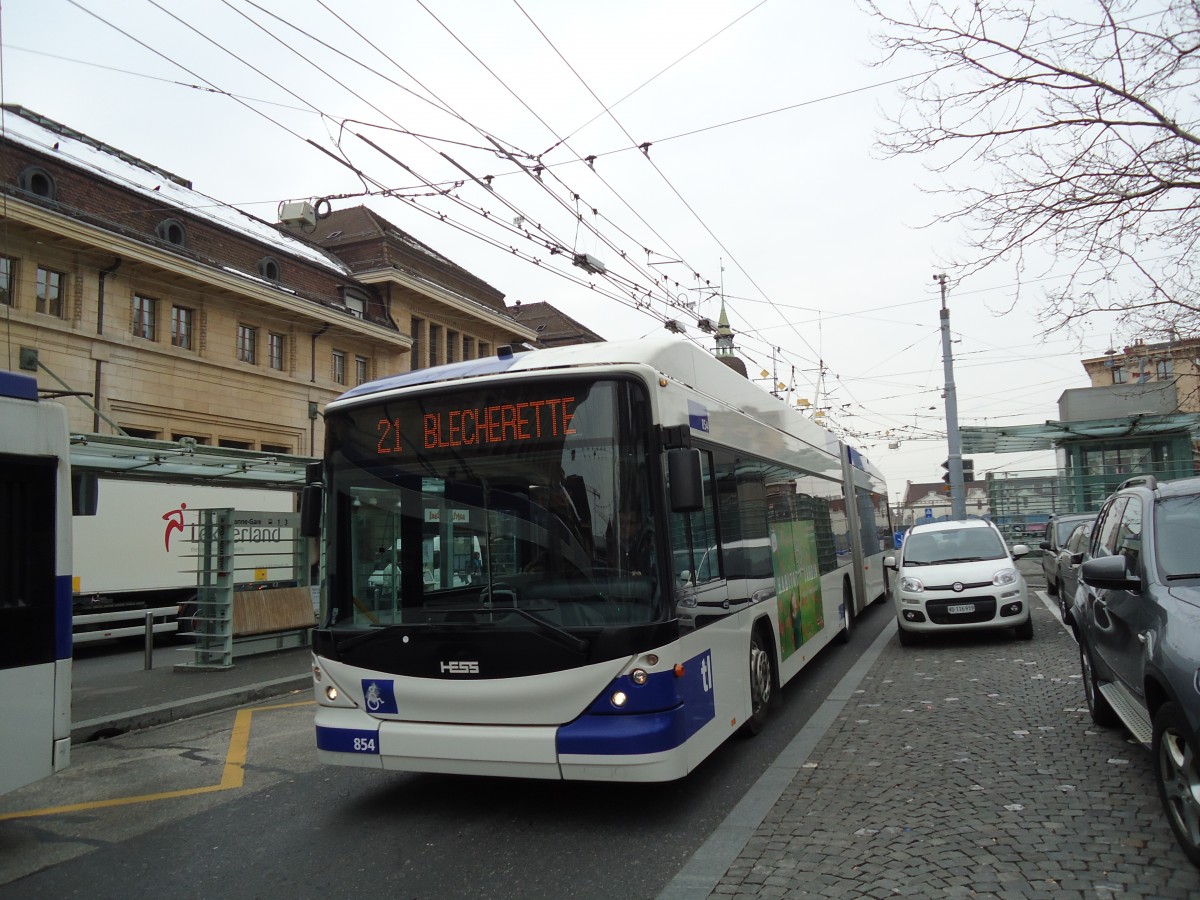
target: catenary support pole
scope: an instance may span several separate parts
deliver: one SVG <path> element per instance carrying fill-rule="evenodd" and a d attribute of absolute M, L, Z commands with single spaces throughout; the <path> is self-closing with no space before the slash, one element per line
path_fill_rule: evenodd
<path fill-rule="evenodd" d="M 962 464 L 961 440 L 959 431 L 956 392 L 954 380 L 948 307 L 946 301 L 947 277 L 944 273 L 932 276 L 940 284 L 941 306 L 940 314 L 945 384 L 944 388 L 948 447 L 948 468 L 951 493 L 951 513 L 953 519 L 964 519 L 966 515 L 965 495 Z"/>

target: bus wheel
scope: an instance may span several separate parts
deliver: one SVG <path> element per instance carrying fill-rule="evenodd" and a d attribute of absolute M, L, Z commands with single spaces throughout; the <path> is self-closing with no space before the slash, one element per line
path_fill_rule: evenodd
<path fill-rule="evenodd" d="M 841 644 L 845 644 L 849 643 L 852 629 L 854 606 L 854 598 L 853 593 L 848 582 L 844 582 L 843 589 L 843 603 L 842 628 L 837 637 L 837 641 Z"/>
<path fill-rule="evenodd" d="M 768 717 L 770 705 L 774 698 L 777 680 L 774 660 L 768 644 L 764 640 L 761 629 L 755 628 L 751 637 L 749 663 L 752 712 L 744 727 L 749 734 L 756 735 L 762 730 Z"/>

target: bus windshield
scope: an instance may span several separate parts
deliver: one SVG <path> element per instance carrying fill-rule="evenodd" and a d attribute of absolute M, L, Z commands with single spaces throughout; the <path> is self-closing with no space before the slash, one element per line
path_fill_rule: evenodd
<path fill-rule="evenodd" d="M 644 386 L 633 380 L 558 379 L 488 382 L 487 386 L 416 393 L 328 414 L 330 499 L 327 511 L 327 628 L 368 630 L 395 625 L 435 625 L 558 630 L 648 623 L 664 618 L 655 527 L 655 492 L 651 492 L 650 420 Z"/>

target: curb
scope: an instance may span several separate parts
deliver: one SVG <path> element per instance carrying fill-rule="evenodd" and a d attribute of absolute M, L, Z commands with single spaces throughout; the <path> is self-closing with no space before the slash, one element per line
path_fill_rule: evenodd
<path fill-rule="evenodd" d="M 246 686 L 224 690 L 183 700 L 106 716 L 72 724 L 71 744 L 80 744 L 117 736 L 126 733 L 208 713 L 220 711 L 303 690 L 311 690 L 312 678 L 309 674 L 299 676 L 289 676 Z"/>

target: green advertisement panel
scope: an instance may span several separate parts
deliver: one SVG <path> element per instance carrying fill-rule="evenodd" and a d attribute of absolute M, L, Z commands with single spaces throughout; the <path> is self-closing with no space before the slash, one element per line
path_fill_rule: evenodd
<path fill-rule="evenodd" d="M 779 615 L 780 640 L 783 660 L 787 658 L 824 627 L 816 535 L 813 523 L 805 521 L 773 522 L 771 533 L 772 561 Z"/>

